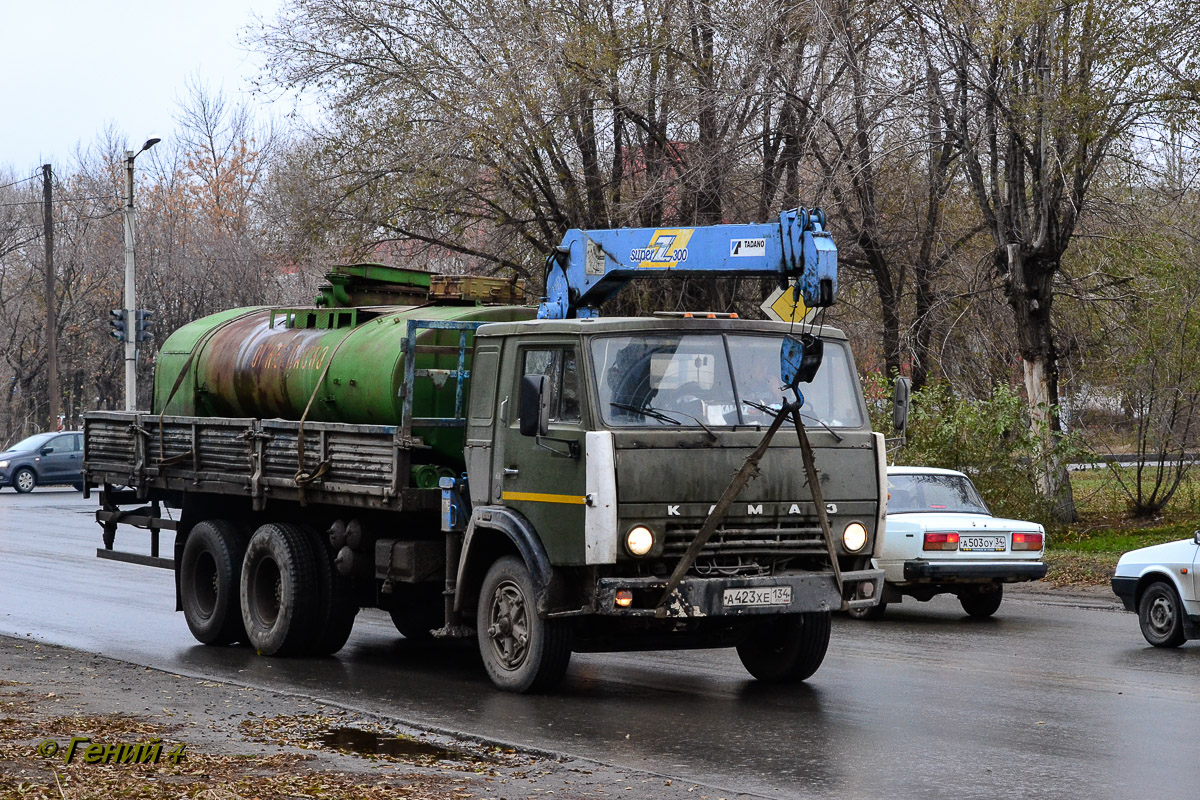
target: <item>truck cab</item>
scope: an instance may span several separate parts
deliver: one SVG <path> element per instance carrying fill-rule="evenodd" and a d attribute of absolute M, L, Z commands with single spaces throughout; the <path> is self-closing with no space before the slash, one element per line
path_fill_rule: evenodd
<path fill-rule="evenodd" d="M 784 402 L 777 364 L 787 325 L 763 321 L 665 317 L 648 319 L 602 318 L 487 324 L 476 332 L 465 447 L 471 512 L 466 527 L 464 563 L 486 563 L 473 553 L 521 541 L 524 561 L 545 561 L 531 599 L 551 619 L 572 619 L 574 650 L 732 645 L 744 639 L 763 619 L 784 614 L 825 614 L 856 597 L 878 596 L 883 574 L 867 566 L 881 523 L 880 497 L 885 462 L 882 436 L 871 431 L 850 349 L 841 332 L 823 328 L 824 358 L 800 408 L 820 469 L 823 496 L 847 596 L 834 580 L 828 549 L 804 475 L 798 438 L 777 436 L 762 459 L 758 477 L 745 486 L 666 604 L 660 603 L 668 579 L 729 482 Z M 471 607 L 485 581 L 467 571 L 458 587 L 458 608 Z"/>

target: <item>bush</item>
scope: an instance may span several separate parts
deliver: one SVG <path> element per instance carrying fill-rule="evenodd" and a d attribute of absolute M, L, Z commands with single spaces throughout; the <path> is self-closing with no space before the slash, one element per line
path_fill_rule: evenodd
<path fill-rule="evenodd" d="M 980 400 L 965 398 L 955 393 L 946 382 L 930 385 L 912 395 L 908 425 L 903 445 L 889 452 L 890 463 L 956 469 L 969 475 L 993 513 L 998 516 L 1034 520 L 1055 528 L 1051 502 L 1037 495 L 1032 464 L 1036 446 L 1024 399 L 1007 385 L 995 386 L 990 397 Z M 868 379 L 866 387 L 875 430 L 891 430 L 891 403 L 884 379 L 879 376 Z M 1069 437 L 1061 445 L 1063 458 L 1075 455 L 1078 446 Z"/>

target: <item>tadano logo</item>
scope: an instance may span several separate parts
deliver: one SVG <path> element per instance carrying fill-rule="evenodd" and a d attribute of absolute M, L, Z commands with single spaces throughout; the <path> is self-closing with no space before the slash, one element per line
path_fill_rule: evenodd
<path fill-rule="evenodd" d="M 630 261 L 636 263 L 639 268 L 656 267 L 673 267 L 688 259 L 688 244 L 694 229 L 656 230 L 646 248 L 635 248 L 630 251 Z"/>
<path fill-rule="evenodd" d="M 766 242 L 765 238 L 754 238 L 750 239 L 730 239 L 730 257 L 764 257 L 766 253 Z"/>

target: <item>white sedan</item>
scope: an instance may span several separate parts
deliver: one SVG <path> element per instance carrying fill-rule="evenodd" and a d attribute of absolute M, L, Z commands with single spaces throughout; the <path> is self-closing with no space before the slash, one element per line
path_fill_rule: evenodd
<path fill-rule="evenodd" d="M 1112 582 L 1112 588 L 1128 610 L 1137 612 L 1142 633 L 1149 643 L 1157 647 L 1177 647 L 1188 639 L 1200 638 L 1200 603 L 1197 599 L 1196 557 L 1200 549 L 1200 530 L 1192 538 L 1143 548 L 1125 553 L 1119 560 Z"/>
<path fill-rule="evenodd" d="M 1045 541 L 1044 528 L 1037 523 L 993 517 L 969 478 L 959 471 L 917 467 L 888 467 L 887 474 L 889 495 L 884 535 L 877 544 L 873 565 L 885 570 L 885 583 L 879 605 L 848 612 L 858 619 L 877 619 L 883 615 L 888 604 L 901 602 L 905 596 L 925 602 L 938 593 L 956 594 L 966 614 L 982 619 L 996 613 L 1002 601 L 1004 583 L 1036 580 L 1046 575 L 1046 566 L 1042 559 Z"/>

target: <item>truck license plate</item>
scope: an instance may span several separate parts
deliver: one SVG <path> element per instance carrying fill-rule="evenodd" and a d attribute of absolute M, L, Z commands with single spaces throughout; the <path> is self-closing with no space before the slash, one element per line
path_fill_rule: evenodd
<path fill-rule="evenodd" d="M 962 536 L 960 542 L 960 551 L 965 552 L 1003 552 L 1006 548 L 1006 536 L 998 535 L 1000 536 Z"/>
<path fill-rule="evenodd" d="M 737 606 L 745 607 L 783 605 L 790 605 L 792 598 L 792 586 L 769 586 L 767 587 L 754 587 L 730 589 L 725 589 L 723 593 L 723 606 L 727 608 Z"/>

